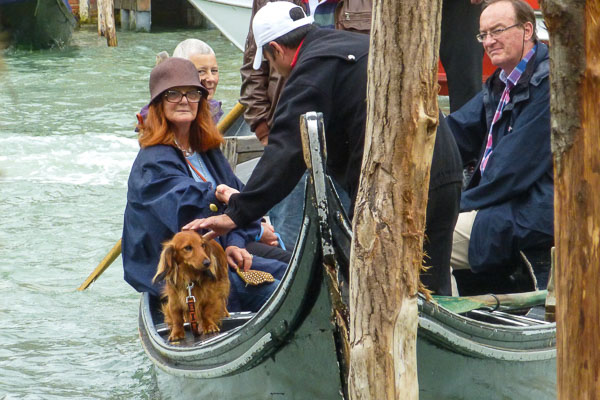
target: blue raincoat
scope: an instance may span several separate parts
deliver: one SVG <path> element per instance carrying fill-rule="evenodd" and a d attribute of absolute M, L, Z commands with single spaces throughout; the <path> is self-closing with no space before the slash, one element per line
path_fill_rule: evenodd
<path fill-rule="evenodd" d="M 172 146 L 157 145 L 141 149 L 132 167 L 128 183 L 127 204 L 124 217 L 124 224 L 122 240 L 122 252 L 125 280 L 137 290 L 159 296 L 161 287 L 152 283 L 164 241 L 168 240 L 186 224 L 197 218 L 203 218 L 223 213 L 225 206 L 216 199 L 215 190 L 210 183 L 195 181 L 191 175 L 182 153 Z M 219 149 L 206 151 L 202 156 L 207 168 L 218 184 L 223 183 L 241 191 L 243 185 L 233 173 L 227 161 Z M 226 235 L 217 239 L 224 248 L 232 245 L 244 248 L 248 242 L 254 241 L 260 230 L 260 220 L 247 225 L 244 229 L 238 228 Z M 278 261 L 254 257 L 252 269 L 264 270 L 273 274 L 277 281 L 283 276 L 286 265 Z M 218 207 L 217 212 L 210 209 L 211 203 Z M 231 279 L 240 279 L 234 274 L 230 274 Z M 237 311 L 235 306 L 229 311 Z"/>
<path fill-rule="evenodd" d="M 486 82 L 482 91 L 456 112 L 448 116 L 446 120 L 455 138 L 465 164 L 472 160 L 479 160 L 475 172 L 461 198 L 461 211 L 479 210 L 473 226 L 469 248 L 469 263 L 475 273 L 513 264 L 519 251 L 533 248 L 550 247 L 553 242 L 553 167 L 550 143 L 550 116 L 549 59 L 547 46 L 538 42 L 538 48 L 516 86 L 512 89 L 510 101 L 505 107 L 501 117 L 494 125 L 492 154 L 482 177 L 479 167 L 490 126 L 505 84 L 499 80 L 499 69 Z"/>

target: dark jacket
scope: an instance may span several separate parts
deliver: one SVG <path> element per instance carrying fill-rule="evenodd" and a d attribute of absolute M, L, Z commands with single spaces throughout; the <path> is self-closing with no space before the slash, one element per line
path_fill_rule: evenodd
<path fill-rule="evenodd" d="M 447 121 L 459 147 L 463 161 L 479 160 L 473 176 L 462 196 L 461 211 L 479 210 L 473 226 L 469 248 L 469 262 L 473 271 L 481 271 L 508 265 L 514 262 L 519 250 L 551 245 L 553 240 L 553 168 L 550 144 L 550 116 L 549 59 L 547 46 L 539 42 L 536 54 L 529 63 L 516 86 L 512 89 L 510 103 L 506 105 L 499 121 L 494 124 L 493 137 L 493 151 L 482 178 L 479 165 L 486 143 L 488 131 L 505 84 L 499 78 L 499 69 L 486 82 L 482 91 L 458 111 L 448 116 Z"/>
<path fill-rule="evenodd" d="M 127 204 L 124 217 L 124 224 L 122 240 L 122 252 L 125 280 L 140 292 L 149 292 L 154 295 L 159 295 L 159 287 L 150 283 L 156 270 L 163 242 L 169 239 L 186 224 L 197 218 L 202 218 L 222 213 L 224 206 L 217 201 L 214 194 L 215 190 L 209 183 L 194 181 L 181 152 L 170 146 L 158 145 L 141 149 L 132 167 L 128 183 Z M 220 150 L 216 149 L 204 153 L 203 158 L 209 171 L 218 184 L 223 183 L 240 190 L 244 187 L 235 176 Z M 218 239 L 224 248 L 231 245 L 244 247 L 247 242 L 253 241 L 260 229 L 260 222 L 253 221 L 243 229 L 239 228 Z M 211 204 L 217 205 L 219 210 L 214 212 L 209 209 Z"/>
<path fill-rule="evenodd" d="M 242 79 L 240 102 L 246 107 L 244 117 L 253 132 L 260 122 L 264 121 L 272 128 L 276 105 L 279 99 L 286 80 L 272 68 L 267 61 L 263 62 L 259 70 L 254 70 L 252 66 L 256 50 L 256 45 L 253 34 L 250 28 L 246 40 L 242 66 L 240 70 Z M 371 22 L 372 0 L 338 0 L 335 12 L 335 28 L 364 33 L 369 33 Z M 260 8 L 264 6 L 270 0 L 254 0 L 252 6 L 252 19 Z M 291 0 L 292 3 L 307 9 L 307 3 L 301 0 Z"/>
<path fill-rule="evenodd" d="M 315 28 L 306 35 L 295 65 L 287 81 L 276 109 L 274 122 L 265 151 L 242 193 L 231 197 L 227 213 L 239 227 L 264 214 L 288 194 L 299 180 L 306 168 L 303 160 L 299 126 L 299 116 L 309 111 L 318 111 L 324 114 L 325 131 L 327 136 L 328 162 L 329 173 L 338 181 L 349 194 L 352 200 L 355 196 L 362 159 L 366 112 L 366 77 L 369 39 L 367 35 L 334 30 Z"/>
<path fill-rule="evenodd" d="M 316 29 L 308 33 L 299 52 L 298 60 L 286 84 L 276 111 L 274 124 L 264 153 L 242 193 L 232 196 L 226 212 L 239 227 L 264 214 L 287 195 L 297 183 L 305 170 L 299 127 L 299 116 L 309 111 L 323 112 L 326 136 L 328 173 L 348 192 L 353 205 L 358 187 L 364 147 L 366 108 L 367 65 L 369 42 L 368 35 L 332 30 Z M 450 132 L 446 129 L 440 129 L 437 136 L 432 164 L 431 186 L 439 186 L 447 183 L 461 181 L 460 158 Z"/>

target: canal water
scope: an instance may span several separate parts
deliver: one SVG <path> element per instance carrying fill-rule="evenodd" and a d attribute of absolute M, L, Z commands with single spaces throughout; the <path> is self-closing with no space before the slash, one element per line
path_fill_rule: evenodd
<path fill-rule="evenodd" d="M 143 33 L 118 32 L 119 47 L 109 48 L 93 27 L 75 32 L 71 45 L 64 49 L 31 52 L 8 50 L 2 56 L 4 65 L 0 73 L 0 237 L 0 399 L 159 399 L 150 361 L 146 358 L 138 338 L 137 321 L 139 296 L 123 279 L 122 263 L 120 257 L 90 289 L 80 293 L 76 290 L 121 236 L 127 177 L 138 148 L 134 127 L 135 115 L 148 99 L 148 77 L 158 51 L 167 50 L 170 54 L 179 41 L 191 37 L 203 39 L 215 49 L 220 67 L 220 81 L 216 98 L 223 100 L 225 112 L 232 108 L 239 93 L 241 53 L 216 31 L 184 30 Z"/>

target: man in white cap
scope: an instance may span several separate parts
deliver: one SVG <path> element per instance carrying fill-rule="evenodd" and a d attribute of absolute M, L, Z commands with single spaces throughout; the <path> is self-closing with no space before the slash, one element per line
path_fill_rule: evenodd
<path fill-rule="evenodd" d="M 255 67 L 259 66 L 263 56 L 284 76 L 288 78 L 276 110 L 274 122 L 265 151 L 242 192 L 236 193 L 227 187 L 218 186 L 217 199 L 229 204 L 224 215 L 193 221 L 183 229 L 212 229 L 215 235 L 222 235 L 237 226 L 242 226 L 263 215 L 292 190 L 306 169 L 303 158 L 299 124 L 300 115 L 310 111 L 323 112 L 328 156 L 328 172 L 350 196 L 352 213 L 358 187 L 363 155 L 366 113 L 367 62 L 368 58 L 369 36 L 345 31 L 321 29 L 312 24 L 312 18 L 306 16 L 302 8 L 288 2 L 270 2 L 258 11 L 253 21 L 253 29 L 257 47 Z M 427 213 L 429 238 L 437 238 L 441 233 L 442 239 L 434 241 L 436 248 L 426 249 L 433 263 L 426 284 L 437 293 L 450 295 L 450 282 L 449 263 L 452 234 L 458 211 L 462 173 L 459 154 L 452 136 L 441 118 L 441 124 L 436 137 L 430 184 L 430 198 Z"/>
<path fill-rule="evenodd" d="M 369 36 L 357 33 L 319 28 L 313 24 L 313 19 L 305 14 L 302 8 L 286 1 L 269 2 L 255 14 L 252 26 L 257 48 L 254 64 L 256 69 L 265 57 L 279 73 L 288 78 L 277 107 L 273 125 L 265 151 L 242 193 L 232 195 L 229 202 L 228 213 L 228 227 L 247 224 L 249 215 L 259 214 L 263 215 L 290 192 L 305 171 L 299 128 L 299 116 L 309 111 L 318 111 L 323 113 L 328 146 L 329 172 L 354 199 L 356 193 L 362 158 L 366 115 L 366 95 Z"/>

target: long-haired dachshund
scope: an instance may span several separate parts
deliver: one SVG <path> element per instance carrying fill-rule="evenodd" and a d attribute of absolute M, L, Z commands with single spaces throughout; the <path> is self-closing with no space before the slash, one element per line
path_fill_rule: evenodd
<path fill-rule="evenodd" d="M 170 240 L 164 243 L 156 274 L 152 282 L 166 281 L 162 294 L 168 298 L 167 303 L 162 308 L 166 322 L 170 330 L 169 341 L 176 341 L 185 338 L 184 321 L 189 321 L 194 334 L 199 334 L 201 329 L 203 334 L 218 332 L 222 319 L 229 315 L 226 307 L 230 286 L 226 256 L 222 247 L 214 240 L 206 241 L 196 231 L 183 231 L 178 233 Z M 194 316 L 190 317 L 192 308 L 188 311 L 188 303 L 195 297 L 195 318 L 200 322 L 201 328 L 193 322 Z"/>

